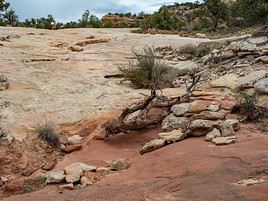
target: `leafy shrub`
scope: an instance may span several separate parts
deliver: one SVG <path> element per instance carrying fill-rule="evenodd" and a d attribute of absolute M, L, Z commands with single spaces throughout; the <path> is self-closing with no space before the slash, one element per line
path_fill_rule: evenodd
<path fill-rule="evenodd" d="M 171 85 L 172 82 L 176 75 L 173 71 L 173 77 L 167 75 L 170 73 L 171 67 L 164 63 L 162 63 L 158 60 L 156 58 L 154 49 L 150 47 L 146 48 L 145 47 L 142 54 L 135 52 L 134 53 L 137 61 L 134 63 L 130 63 L 127 65 L 123 66 L 119 66 L 118 69 L 123 75 L 125 79 L 131 81 L 135 88 L 151 88 L 155 86 L 156 85 L 161 86 L 169 84 Z"/>
<path fill-rule="evenodd" d="M 59 148 L 60 146 L 60 140 L 58 135 L 55 131 L 52 123 L 50 123 L 46 122 L 46 123 L 42 125 L 38 125 L 36 128 L 37 133 L 39 138 L 45 141 L 50 145 L 55 148 Z"/>

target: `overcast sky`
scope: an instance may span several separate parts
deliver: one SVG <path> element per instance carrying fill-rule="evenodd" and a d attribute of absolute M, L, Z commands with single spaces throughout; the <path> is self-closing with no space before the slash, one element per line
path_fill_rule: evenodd
<path fill-rule="evenodd" d="M 150 13 L 159 9 L 160 6 L 164 4 L 169 4 L 175 2 L 187 2 L 187 0 L 138 0 L 7 0 L 7 2 L 10 2 L 12 7 L 16 12 L 19 16 L 20 20 L 24 20 L 26 18 L 35 18 L 45 16 L 48 14 L 52 14 L 57 21 L 65 22 L 72 20 L 78 20 L 86 9 L 90 10 L 94 14 L 100 17 L 105 14 L 109 12 L 128 12 L 137 13 L 143 11 Z"/>

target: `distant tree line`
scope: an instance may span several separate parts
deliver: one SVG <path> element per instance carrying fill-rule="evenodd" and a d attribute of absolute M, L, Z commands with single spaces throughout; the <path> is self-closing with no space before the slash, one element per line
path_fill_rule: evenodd
<path fill-rule="evenodd" d="M 268 0 L 237 0 L 232 3 L 226 3 L 222 0 L 203 0 L 201 1 L 182 3 L 176 3 L 173 5 L 164 5 L 156 12 L 152 14 L 147 14 L 143 12 L 138 14 L 126 13 L 108 13 L 108 15 L 116 15 L 121 17 L 136 18 L 138 23 L 134 24 L 133 27 L 139 27 L 143 30 L 147 30 L 151 28 L 162 30 L 180 31 L 186 29 L 189 31 L 197 30 L 210 31 L 218 31 L 219 25 L 224 24 L 229 27 L 246 27 L 259 24 L 264 24 L 268 22 Z M 111 23 L 104 23 L 95 15 L 91 14 L 89 10 L 86 10 L 78 21 L 72 21 L 65 23 L 57 23 L 52 15 L 35 19 L 26 19 L 23 21 L 19 21 L 18 16 L 6 0 L 0 0 L 0 26 L 5 26 L 7 25 L 12 26 L 31 27 L 43 29 L 50 29 L 53 27 L 58 29 L 63 28 L 100 28 L 105 27 L 109 28 L 116 27 L 130 27 L 124 24 L 120 25 L 115 25 Z M 199 23 L 192 24 L 197 18 Z M 182 11 L 178 13 L 176 9 L 180 11 L 180 8 Z"/>

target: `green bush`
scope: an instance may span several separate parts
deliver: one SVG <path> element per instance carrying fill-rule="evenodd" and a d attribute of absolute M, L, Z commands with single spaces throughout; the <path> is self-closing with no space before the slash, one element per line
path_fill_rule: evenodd
<path fill-rule="evenodd" d="M 176 77 L 176 73 L 172 72 L 172 76 L 170 75 L 171 69 L 167 64 L 163 63 L 156 59 L 155 52 L 154 48 L 149 47 L 144 49 L 142 54 L 135 52 L 134 53 L 137 61 L 134 63 L 130 63 L 127 65 L 118 67 L 119 70 L 123 75 L 125 79 L 131 81 L 134 87 L 139 88 L 151 88 L 155 86 L 156 85 L 159 87 L 163 86 L 170 85 L 175 78 Z"/>

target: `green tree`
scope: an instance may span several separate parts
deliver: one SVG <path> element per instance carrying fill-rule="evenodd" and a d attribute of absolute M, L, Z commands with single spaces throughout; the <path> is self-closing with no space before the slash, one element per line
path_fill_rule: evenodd
<path fill-rule="evenodd" d="M 218 26 L 220 21 L 226 21 L 228 18 L 228 9 L 225 3 L 221 0 L 205 0 L 205 8 L 208 16 L 209 16 L 213 23 L 213 29 L 215 32 Z"/>
<path fill-rule="evenodd" d="M 98 28 L 102 26 L 102 24 L 98 17 L 94 15 L 91 15 L 90 11 L 88 10 L 86 10 L 83 14 L 81 20 L 80 18 L 79 23 L 80 27 L 84 27 L 82 28 L 89 27 Z"/>
<path fill-rule="evenodd" d="M 7 10 L 5 14 L 4 13 L 3 17 L 6 21 L 8 25 L 15 26 L 16 26 L 16 25 L 18 22 L 18 17 L 13 9 L 8 9 L 10 10 Z"/>

